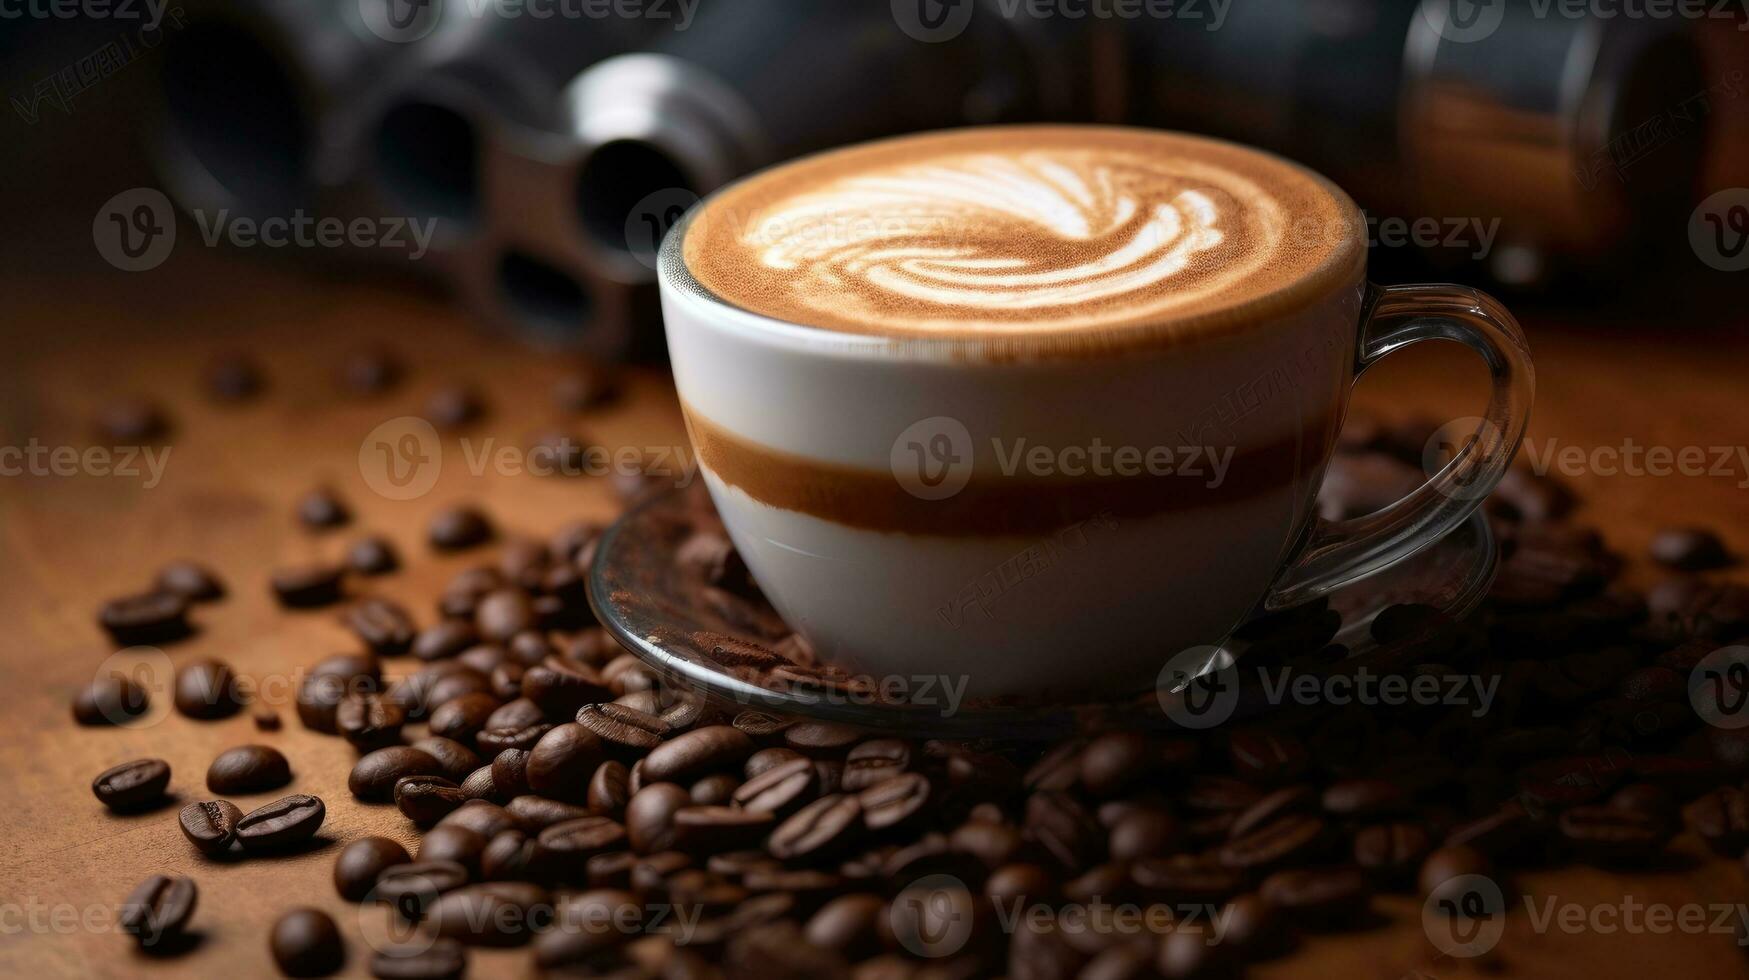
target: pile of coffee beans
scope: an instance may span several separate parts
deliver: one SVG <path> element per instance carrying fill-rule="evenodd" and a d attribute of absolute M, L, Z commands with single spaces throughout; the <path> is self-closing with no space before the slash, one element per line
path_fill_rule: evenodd
<path fill-rule="evenodd" d="M 515 538 L 450 581 L 423 616 L 382 598 L 361 598 L 343 615 L 360 648 L 310 665 L 296 703 L 300 722 L 357 748 L 347 787 L 361 804 L 396 807 L 422 838 L 415 853 L 380 836 L 351 841 L 334 859 L 335 890 L 420 930 L 418 939 L 373 950 L 368 967 L 379 977 L 461 976 L 470 946 L 529 946 L 539 968 L 636 976 L 893 976 L 1188 977 L 1230 975 L 1252 962 L 1289 955 L 1301 935 L 1377 926 L 1376 893 L 1419 893 L 1456 916 L 1503 915 L 1513 869 L 1582 862 L 1613 869 L 1655 866 L 1684 824 L 1715 851 L 1741 860 L 1749 846 L 1749 730 L 1708 723 L 1690 702 L 1689 680 L 1703 661 L 1749 632 L 1749 588 L 1682 572 L 1644 595 L 1611 585 L 1621 564 L 1596 532 L 1566 521 L 1575 501 L 1552 481 L 1516 472 L 1487 508 L 1504 547 L 1499 577 L 1482 612 L 1458 624 L 1418 607 L 1387 610 L 1372 627 L 1380 642 L 1412 642 L 1420 655 L 1405 677 L 1466 678 L 1497 692 L 1486 711 L 1473 702 L 1311 705 L 1191 734 L 1095 729 L 1057 742 L 916 740 L 712 703 L 668 685 L 594 623 L 583 586 L 602 528 L 580 523 L 541 541 Z M 757 625 L 728 642 L 805 667 L 804 644 L 769 632 L 773 620 L 716 520 L 701 503 L 679 554 L 684 573 L 730 621 Z M 323 801 L 295 795 L 246 814 L 225 800 L 193 802 L 179 816 L 186 837 L 201 854 L 295 845 L 322 824 Z M 1325 502 L 1329 514 L 1358 512 L 1378 481 L 1411 482 L 1431 425 L 1351 427 L 1336 469 L 1368 474 Z M 324 914 L 299 908 L 274 927 L 270 949 L 289 976 L 331 972 L 346 959 L 339 932 Z M 1340 663 L 1336 616 L 1321 608 L 1285 619 L 1280 642 L 1254 644 L 1255 655 L 1285 669 Z M 221 755 L 207 776 L 213 793 L 284 784 L 289 763 L 248 745 Z M 141 932 L 176 933 L 194 908 L 193 883 L 156 877 L 136 891 Z M 108 806 L 137 806 L 164 793 L 169 767 L 144 759 L 100 776 L 95 791 Z M 495 536 L 484 514 L 461 507 L 432 522 L 431 545 L 470 548 Z M 1726 549 L 1692 529 L 1654 547 L 1669 568 L 1714 567 Z M 73 709 L 81 722 L 138 699 L 122 684 L 82 692 Z M 391 545 L 377 541 L 349 561 L 356 575 L 398 568 Z M 338 591 L 278 574 L 273 587 L 290 606 Z M 1478 878 L 1498 887 L 1472 897 Z"/>

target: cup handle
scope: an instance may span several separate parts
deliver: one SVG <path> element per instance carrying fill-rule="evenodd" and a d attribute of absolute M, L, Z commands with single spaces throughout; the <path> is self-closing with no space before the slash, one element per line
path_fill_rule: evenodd
<path fill-rule="evenodd" d="M 1534 371 L 1525 339 L 1514 317 L 1492 297 L 1470 288 L 1446 284 L 1374 287 L 1361 326 L 1354 381 L 1370 366 L 1398 349 L 1426 340 L 1459 341 L 1480 355 L 1489 368 L 1492 386 L 1489 402 L 1474 434 L 1444 467 L 1416 490 L 1371 515 L 1343 521 L 1316 520 L 1299 555 L 1282 573 L 1263 604 L 1266 610 L 1277 610 L 1304 602 L 1377 571 L 1433 543 L 1469 517 L 1498 483 L 1522 441 L 1534 395 Z"/>

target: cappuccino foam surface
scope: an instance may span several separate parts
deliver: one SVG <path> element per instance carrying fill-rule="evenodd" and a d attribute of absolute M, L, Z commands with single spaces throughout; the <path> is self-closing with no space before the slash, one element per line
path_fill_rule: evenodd
<path fill-rule="evenodd" d="M 680 252 L 686 268 L 705 289 L 733 305 L 791 323 L 850 333 L 944 338 L 1026 337 L 1186 330 L 1242 321 L 1259 312 L 1295 307 L 1355 279 L 1364 263 L 1364 236 L 1358 210 L 1340 190 L 1311 171 L 1264 153 L 1224 142 L 1150 130 L 1064 126 L 974 128 L 890 139 L 817 155 L 761 172 L 714 195 L 691 217 Z"/>

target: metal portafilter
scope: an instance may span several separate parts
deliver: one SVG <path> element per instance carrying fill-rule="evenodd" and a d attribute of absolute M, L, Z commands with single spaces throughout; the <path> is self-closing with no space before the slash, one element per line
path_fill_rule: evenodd
<path fill-rule="evenodd" d="M 1425 0 L 1419 4 L 1356 0 L 1255 0 L 1231 6 L 1225 26 L 1212 32 L 1166 23 L 1139 24 L 1132 33 L 1136 119 L 1145 124 L 1203 132 L 1273 149 L 1323 171 L 1355 195 L 1374 221 L 1373 263 L 1386 269 L 1478 261 L 1503 284 L 1534 285 L 1566 270 L 1595 271 L 1616 266 L 1646 223 L 1685 217 L 1700 163 L 1707 90 L 1694 40 L 1681 19 L 1571 17 L 1521 0 Z"/>

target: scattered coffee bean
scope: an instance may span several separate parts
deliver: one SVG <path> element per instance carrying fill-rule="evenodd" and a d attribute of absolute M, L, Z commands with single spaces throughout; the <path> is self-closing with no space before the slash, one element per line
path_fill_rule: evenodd
<path fill-rule="evenodd" d="M 654 749 L 645 757 L 643 775 L 646 782 L 688 782 L 713 771 L 738 769 L 754 748 L 753 742 L 744 732 L 727 725 L 714 725 L 692 730 L 667 741 Z"/>
<path fill-rule="evenodd" d="M 404 372 L 401 363 L 391 352 L 378 348 L 365 348 L 353 352 L 347 356 L 341 365 L 339 378 L 343 388 L 356 395 L 367 396 L 379 394 L 392 388 L 400 382 Z"/>
<path fill-rule="evenodd" d="M 297 515 L 300 522 L 307 528 L 320 530 L 343 526 L 351 521 L 351 511 L 332 488 L 320 487 L 306 493 L 297 503 Z"/>
<path fill-rule="evenodd" d="M 466 505 L 457 505 L 445 509 L 434 515 L 428 526 L 428 538 L 434 548 L 445 551 L 462 550 L 480 545 L 491 539 L 494 533 L 491 523 L 480 510 Z"/>
<path fill-rule="evenodd" d="M 463 779 L 483 762 L 476 753 L 455 740 L 440 736 L 430 736 L 412 742 L 411 748 L 424 752 L 438 761 L 443 770 L 439 774 L 455 783 Z"/>
<path fill-rule="evenodd" d="M 471 878 L 478 875 L 479 861 L 488 839 L 485 835 L 469 827 L 441 823 L 425 834 L 416 857 L 419 863 L 434 862 L 452 862 L 466 868 Z"/>
<path fill-rule="evenodd" d="M 557 726 L 543 735 L 530 752 L 526 768 L 528 784 L 533 792 L 560 799 L 581 801 L 587 792 L 587 781 L 606 756 L 601 739 L 575 722 Z"/>
<path fill-rule="evenodd" d="M 1723 542 L 1714 532 L 1701 528 L 1684 527 L 1660 530 L 1651 541 L 1650 555 L 1653 559 L 1669 567 L 1686 571 L 1697 571 L 1718 568 L 1730 564 L 1730 555 Z"/>
<path fill-rule="evenodd" d="M 146 689 L 120 674 L 111 674 L 97 678 L 75 695 L 72 705 L 72 714 L 77 723 L 88 726 L 119 725 L 144 715 L 150 707 L 150 698 Z"/>
<path fill-rule="evenodd" d="M 381 870 L 371 891 L 379 901 L 387 903 L 409 922 L 419 921 L 440 895 L 466 885 L 470 879 L 470 870 L 454 860 L 420 860 L 394 864 Z"/>
<path fill-rule="evenodd" d="M 115 400 L 103 406 L 97 416 L 97 428 L 102 437 L 116 445 L 133 446 L 157 442 L 167 436 L 172 428 L 169 417 L 159 405 L 143 398 L 129 397 Z"/>
<path fill-rule="evenodd" d="M 348 609 L 342 618 L 344 623 L 372 653 L 381 656 L 394 656 L 408 652 L 414 641 L 417 630 L 410 614 L 398 604 L 388 600 L 374 597 L 365 599 Z"/>
<path fill-rule="evenodd" d="M 123 931 L 135 937 L 141 947 L 151 949 L 166 948 L 182 937 L 197 904 L 198 890 L 193 880 L 187 877 L 157 874 L 143 881 L 124 900 L 118 914 L 118 923 Z"/>
<path fill-rule="evenodd" d="M 389 868 L 409 863 L 412 859 L 403 845 L 388 838 L 377 836 L 360 838 L 348 843 L 336 858 L 333 870 L 333 881 L 340 896 L 350 901 L 360 901 L 367 897 L 375 886 L 380 875 Z"/>
<path fill-rule="evenodd" d="M 261 370 L 255 360 L 242 353 L 230 352 L 215 357 L 207 364 L 203 376 L 206 391 L 213 400 L 224 403 L 234 403 L 247 401 L 259 394 L 265 384 Z"/>
<path fill-rule="evenodd" d="M 288 761 L 284 755 L 272 747 L 257 745 L 244 745 L 227 750 L 214 759 L 206 773 L 206 785 L 211 792 L 227 795 L 263 792 L 284 786 L 291 781 L 292 775 Z"/>
<path fill-rule="evenodd" d="M 301 794 L 286 797 L 247 813 L 237 823 L 237 838 L 246 850 L 269 850 L 286 848 L 303 842 L 314 836 L 325 819 L 325 806 L 319 798 Z"/>
<path fill-rule="evenodd" d="M 316 563 L 276 569 L 271 575 L 270 584 L 273 592 L 281 605 L 288 608 L 310 608 L 332 604 L 340 599 L 344 569 L 338 565 Z"/>
<path fill-rule="evenodd" d="M 393 788 L 393 800 L 401 813 L 418 825 L 427 825 L 433 823 L 466 803 L 469 797 L 455 784 L 440 777 L 428 775 L 410 775 L 398 779 Z"/>
<path fill-rule="evenodd" d="M 1263 880 L 1258 891 L 1265 903 L 1283 913 L 1294 922 L 1315 929 L 1337 928 L 1352 925 L 1366 912 L 1371 892 L 1365 876 L 1357 867 L 1280 870 Z"/>
<path fill-rule="evenodd" d="M 361 751 L 366 752 L 398 742 L 407 716 L 406 709 L 386 696 L 368 691 L 347 694 L 335 708 L 334 725 L 336 732 Z"/>
<path fill-rule="evenodd" d="M 156 804 L 162 800 L 171 776 L 170 766 L 161 759 L 138 759 L 118 765 L 102 772 L 93 780 L 92 789 L 99 801 L 112 810 L 120 812 L 134 811 Z"/>
<path fill-rule="evenodd" d="M 222 853 L 229 849 L 236 838 L 236 825 L 243 815 L 240 809 L 226 800 L 190 803 L 179 812 L 179 825 L 185 837 L 202 853 L 210 855 Z"/>
<path fill-rule="evenodd" d="M 472 945 L 509 946 L 523 944 L 538 930 L 550 924 L 551 909 L 547 892 L 540 886 L 524 882 L 492 882 L 467 886 L 444 894 L 427 910 L 427 926 L 437 936 Z"/>
<path fill-rule="evenodd" d="M 378 980 L 461 980 L 467 971 L 466 950 L 454 940 L 441 938 L 433 940 L 422 937 L 416 940 L 400 944 L 378 945 L 370 963 L 370 974 Z"/>
<path fill-rule="evenodd" d="M 348 788 L 355 798 L 369 802 L 383 802 L 391 799 L 395 784 L 403 777 L 416 775 L 443 776 L 445 771 L 441 762 L 427 752 L 408 746 L 390 746 L 369 752 L 358 760 L 349 775 Z"/>
<path fill-rule="evenodd" d="M 481 419 L 485 412 L 484 403 L 479 394 L 471 389 L 462 386 L 450 385 L 434 391 L 426 402 L 425 416 L 437 429 L 449 431 L 460 429 Z"/>
<path fill-rule="evenodd" d="M 317 977 L 329 975 L 339 970 L 345 959 L 345 946 L 335 922 L 325 913 L 313 908 L 298 908 L 285 913 L 275 922 L 270 935 L 269 946 L 275 961 L 282 973 L 290 977 Z"/>
<path fill-rule="evenodd" d="M 213 601 L 224 597 L 227 591 L 221 580 L 207 568 L 194 562 L 185 560 L 169 563 L 161 568 L 154 582 L 156 591 L 179 596 L 191 603 Z"/>
<path fill-rule="evenodd" d="M 98 614 L 99 623 L 119 647 L 171 643 L 188 635 L 191 630 L 187 619 L 188 599 L 176 593 L 160 590 L 111 600 L 103 605 Z"/>
<path fill-rule="evenodd" d="M 242 690 L 230 667 L 221 661 L 205 658 L 185 662 L 176 672 L 174 699 L 177 710 L 187 717 L 208 720 L 226 717 L 236 713 L 243 705 Z"/>
<path fill-rule="evenodd" d="M 372 576 L 386 574 L 397 570 L 400 566 L 399 555 L 392 543 L 384 537 L 375 535 L 362 538 L 352 543 L 346 553 L 345 565 L 351 571 L 359 575 Z"/>

